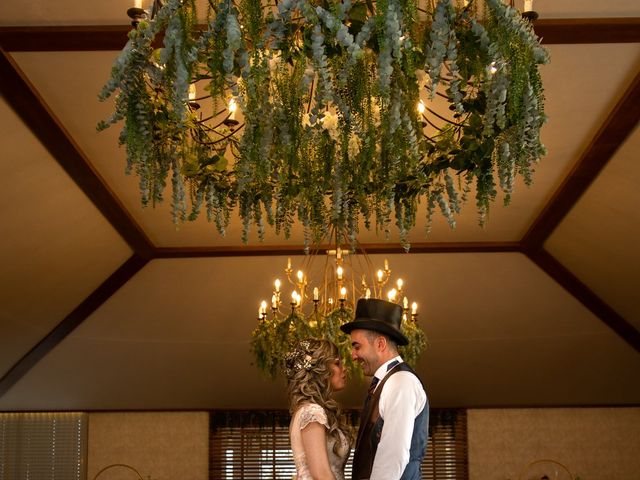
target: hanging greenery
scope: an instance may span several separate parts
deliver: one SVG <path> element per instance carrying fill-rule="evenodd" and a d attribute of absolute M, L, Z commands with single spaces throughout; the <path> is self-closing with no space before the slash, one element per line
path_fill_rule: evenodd
<path fill-rule="evenodd" d="M 500 186 L 508 203 L 518 174 L 530 183 L 534 165 L 544 153 L 539 131 L 544 122 L 543 91 L 537 66 L 549 61 L 530 24 L 501 0 L 474 0 L 467 2 L 448 0 L 342 0 L 281 0 L 275 4 L 259 0 L 211 0 L 205 25 L 198 25 L 194 0 L 168 0 L 160 7 L 156 1 L 153 18 L 141 21 L 131 33 L 100 96 L 103 100 L 115 94 L 115 112 L 97 127 L 101 129 L 124 120 L 119 142 L 126 145 L 127 171 L 138 175 L 143 206 L 162 202 L 168 178 L 171 174 L 173 220 L 176 224 L 197 219 L 203 210 L 222 235 L 236 210 L 244 225 L 243 241 L 253 226 L 262 239 L 267 224 L 288 236 L 295 221 L 304 227 L 306 244 L 317 242 L 330 225 L 345 231 L 353 242 L 361 224 L 389 233 L 393 222 L 407 248 L 407 232 L 415 225 L 419 202 L 425 202 L 428 225 L 437 208 L 455 227 L 455 216 L 473 186 L 482 225 Z M 238 113 L 227 110 L 230 102 L 240 107 Z M 194 84 L 197 98 L 189 100 Z"/>
<path fill-rule="evenodd" d="M 364 378 L 362 368 L 352 359 L 350 337 L 339 329 L 341 325 L 353 320 L 353 313 L 350 308 L 338 307 L 324 315 L 317 311 L 306 316 L 298 311 L 284 317 L 278 316 L 264 316 L 258 320 L 258 325 L 252 333 L 251 350 L 257 367 L 269 378 L 274 379 L 283 371 L 285 354 L 290 351 L 302 340 L 309 338 L 321 338 L 331 341 L 337 345 L 346 370 L 351 377 Z M 426 337 L 423 331 L 413 318 L 402 322 L 401 330 L 409 341 L 408 345 L 399 347 L 399 352 L 407 363 L 413 367 L 417 365 L 420 356 L 426 347 Z"/>

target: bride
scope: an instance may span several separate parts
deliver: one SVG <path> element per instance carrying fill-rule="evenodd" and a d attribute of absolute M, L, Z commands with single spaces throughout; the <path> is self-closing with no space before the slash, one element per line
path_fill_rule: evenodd
<path fill-rule="evenodd" d="M 350 440 L 348 428 L 340 422 L 340 411 L 338 403 L 332 398 L 334 392 L 343 389 L 346 383 L 346 375 L 338 349 L 333 343 L 326 340 L 309 339 L 300 341 L 293 351 L 289 352 L 285 358 L 285 373 L 288 380 L 289 407 L 292 418 L 289 429 L 292 451 L 297 473 L 297 480 L 344 480 L 344 470 L 350 451 Z"/>

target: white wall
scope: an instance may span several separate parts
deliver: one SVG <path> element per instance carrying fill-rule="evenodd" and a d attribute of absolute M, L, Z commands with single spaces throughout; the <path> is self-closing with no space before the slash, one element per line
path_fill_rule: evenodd
<path fill-rule="evenodd" d="M 144 480 L 208 480 L 208 421 L 209 417 L 207 412 L 132 412 L 128 413 L 89 413 L 88 452 L 87 480 L 92 480 L 101 469 L 109 465 L 117 463 L 126 464 L 136 469 Z M 98 476 L 98 480 L 138 480 L 138 476 L 132 471 L 124 467 L 113 467 Z"/>
<path fill-rule="evenodd" d="M 476 409 L 468 411 L 468 440 L 469 446 L 470 480 L 523 480 L 537 477 L 523 474 L 523 470 L 532 462 L 541 459 L 555 460 L 566 466 L 573 475 L 585 480 L 640 480 L 640 408 L 542 408 L 538 409 Z M 566 478 L 558 475 L 558 480 Z"/>

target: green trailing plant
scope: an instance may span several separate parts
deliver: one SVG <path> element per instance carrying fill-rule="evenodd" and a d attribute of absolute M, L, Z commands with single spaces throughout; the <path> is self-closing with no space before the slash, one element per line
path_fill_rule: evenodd
<path fill-rule="evenodd" d="M 323 338 L 333 342 L 337 345 L 346 369 L 350 376 L 363 379 L 363 373 L 361 367 L 352 359 L 350 337 L 340 330 L 340 326 L 352 320 L 354 315 L 351 309 L 338 307 L 324 315 L 316 311 L 307 316 L 297 311 L 283 317 L 270 315 L 266 315 L 258 320 L 258 324 L 252 333 L 251 350 L 257 367 L 269 378 L 274 379 L 283 368 L 285 355 L 300 341 L 309 338 Z M 410 340 L 407 346 L 399 347 L 400 354 L 409 365 L 415 367 L 421 354 L 426 347 L 426 337 L 423 331 L 414 320 L 403 320 L 402 325 L 402 333 Z"/>
<path fill-rule="evenodd" d="M 388 233 L 394 223 L 406 248 L 408 231 L 415 225 L 419 202 L 425 202 L 428 222 L 437 210 L 453 225 L 469 190 L 473 187 L 482 224 L 500 187 L 509 202 L 517 175 L 530 184 L 534 165 L 544 153 L 539 133 L 544 120 L 544 96 L 538 66 L 549 61 L 530 24 L 501 0 L 473 0 L 465 7 L 451 0 L 417 3 L 412 0 L 346 0 L 336 3 L 314 0 L 282 0 L 275 5 L 259 0 L 211 0 L 205 26 L 196 24 L 197 13 L 194 0 L 167 0 L 150 20 L 141 21 L 115 63 L 110 78 L 99 96 L 103 100 L 115 94 L 115 113 L 97 128 L 124 121 L 120 142 L 126 146 L 127 171 L 138 175 L 143 206 L 161 202 L 171 174 L 173 222 L 193 221 L 204 211 L 222 235 L 234 210 L 243 220 L 243 241 L 254 227 L 262 238 L 267 224 L 287 237 L 295 221 L 303 226 L 307 245 L 319 240 L 330 225 L 339 228 L 354 242 L 360 225 Z M 232 98 L 239 105 L 237 126 L 225 107 Z M 431 100 L 437 98 L 449 107 L 439 113 Z M 188 96 L 192 85 L 196 86 L 198 109 Z M 421 99 L 427 106 L 424 114 L 415 110 Z M 163 32 L 162 46 L 155 48 Z"/>

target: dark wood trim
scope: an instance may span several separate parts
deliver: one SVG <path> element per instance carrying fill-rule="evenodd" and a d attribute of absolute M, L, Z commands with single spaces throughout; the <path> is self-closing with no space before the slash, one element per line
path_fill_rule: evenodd
<path fill-rule="evenodd" d="M 610 43 L 640 43 L 640 17 L 631 17 L 629 18 L 604 18 L 540 19 L 534 22 L 534 29 L 537 35 L 542 39 L 542 43 L 546 45 L 555 44 L 587 44 Z"/>
<path fill-rule="evenodd" d="M 0 47 L 7 51 L 120 51 L 126 43 L 128 33 L 132 28 L 128 25 L 88 25 L 86 26 L 34 26 L 0 27 Z M 544 44 L 626 43 L 640 43 L 640 17 L 629 17 L 631 18 L 539 19 L 534 24 L 535 33 L 542 38 Z"/>
<path fill-rule="evenodd" d="M 20 69 L 8 53 L 0 49 L 0 93 L 16 113 L 29 128 L 47 150 L 137 254 L 148 259 L 153 257 L 155 247 L 92 166 L 89 160 Z"/>
<path fill-rule="evenodd" d="M 408 253 L 399 243 L 367 243 L 359 244 L 357 250 L 372 254 L 434 253 L 481 253 L 504 252 L 522 252 L 520 242 L 461 242 L 457 243 L 417 242 L 412 244 Z M 157 247 L 155 251 L 156 258 L 182 258 L 205 257 L 264 256 L 304 255 L 304 245 L 252 245 L 247 246 L 195 247 Z M 324 250 L 334 247 L 329 245 L 322 245 L 318 247 L 312 249 Z"/>
<path fill-rule="evenodd" d="M 134 254 L 112 274 L 68 315 L 46 336 L 41 340 L 10 369 L 0 379 L 0 398 L 36 364 L 67 337 L 70 333 L 97 309 L 147 264 L 148 260 Z"/>
<path fill-rule="evenodd" d="M 128 32 L 133 28 L 129 25 L 109 25 L 105 26 L 95 25 L 93 26 L 42 26 L 20 27 L 0 27 L 0 46 L 6 51 L 21 52 L 32 51 L 121 51 L 128 39 Z"/>
<path fill-rule="evenodd" d="M 526 249 L 536 249 L 543 245 L 546 240 L 591 184 L 636 127 L 640 121 L 640 72 L 638 72 L 627 90 L 604 122 L 586 150 L 567 177 L 522 239 L 522 243 Z"/>
<path fill-rule="evenodd" d="M 548 252 L 542 249 L 531 249 L 524 252 L 532 261 L 579 301 L 619 336 L 638 352 L 640 352 L 640 332 L 631 324 L 621 316 L 566 268 Z"/>

